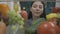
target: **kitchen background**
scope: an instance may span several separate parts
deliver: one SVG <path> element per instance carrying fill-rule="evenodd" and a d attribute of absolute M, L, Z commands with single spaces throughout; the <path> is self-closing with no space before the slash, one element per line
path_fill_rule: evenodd
<path fill-rule="evenodd" d="M 47 14 L 51 13 L 51 9 L 54 7 L 59 7 L 60 5 L 60 0 L 43 0 L 45 4 L 45 10 L 46 14 Z M 22 0 L 20 1 L 21 7 L 21 9 L 25 8 L 25 9 L 29 14 L 30 5 L 31 7 L 30 3 L 34 1 L 32 1 L 24 0 L 26 1 Z"/>

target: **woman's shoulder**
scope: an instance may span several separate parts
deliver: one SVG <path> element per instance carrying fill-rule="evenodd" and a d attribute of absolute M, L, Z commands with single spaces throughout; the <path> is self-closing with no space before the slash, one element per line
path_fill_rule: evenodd
<path fill-rule="evenodd" d="M 28 19 L 27 22 L 33 21 L 32 20 L 32 19 Z"/>

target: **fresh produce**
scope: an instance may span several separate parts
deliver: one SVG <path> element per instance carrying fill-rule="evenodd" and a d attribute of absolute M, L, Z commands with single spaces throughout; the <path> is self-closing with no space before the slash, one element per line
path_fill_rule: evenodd
<path fill-rule="evenodd" d="M 60 28 L 60 14 L 58 12 L 57 17 L 57 21 L 58 23 L 57 24 Z"/>
<path fill-rule="evenodd" d="M 60 27 L 59 27 L 51 22 L 47 21 L 44 22 L 38 26 L 37 33 L 38 34 L 60 34 Z"/>
<path fill-rule="evenodd" d="M 54 7 L 53 9 L 52 7 L 52 12 L 55 13 L 60 13 L 60 7 Z"/>
<path fill-rule="evenodd" d="M 16 30 L 16 26 L 13 25 L 11 28 L 12 31 L 15 31 Z"/>
<path fill-rule="evenodd" d="M 21 26 L 25 25 L 24 24 L 24 20 L 20 14 L 15 12 L 13 9 L 12 11 L 8 11 L 7 14 L 8 18 L 9 16 L 9 20 L 8 21 L 10 25 L 19 24 Z M 13 28 L 14 28 L 14 27 L 13 26 Z"/>
<path fill-rule="evenodd" d="M 55 13 L 51 13 L 47 15 L 46 14 L 46 18 L 47 20 L 57 17 L 57 14 Z"/>
<path fill-rule="evenodd" d="M 9 6 L 6 4 L 2 4 L 4 3 L 0 4 L 0 12 L 2 12 L 2 16 L 6 16 L 6 12 L 9 10 Z"/>
<path fill-rule="evenodd" d="M 14 9 L 17 13 L 18 9 L 18 5 L 17 2 L 14 2 Z"/>
<path fill-rule="evenodd" d="M 21 15 L 24 19 L 25 22 L 28 18 L 28 15 L 26 11 L 22 10 L 21 11 L 20 13 Z"/>
<path fill-rule="evenodd" d="M 40 18 L 38 19 L 32 23 L 32 24 L 28 29 L 27 27 L 26 34 L 34 34 L 35 33 L 36 34 L 36 31 L 39 24 L 41 24 L 42 21 L 46 21 L 45 20 L 44 18 Z"/>
<path fill-rule="evenodd" d="M 57 17 L 58 18 L 60 18 L 60 14 L 58 12 Z"/>
<path fill-rule="evenodd" d="M 55 13 L 51 13 L 47 15 L 46 16 L 47 20 L 52 21 L 52 23 L 56 24 L 57 16 L 57 14 Z"/>
<path fill-rule="evenodd" d="M 37 34 L 60 34 L 60 27 L 57 25 L 58 21 L 57 23 L 58 18 L 57 20 L 57 14 L 56 13 L 52 13 L 50 14 L 49 14 L 46 16 L 47 20 L 43 22 L 39 25 L 37 30 Z M 55 17 L 55 18 L 54 19 L 54 17 Z"/>

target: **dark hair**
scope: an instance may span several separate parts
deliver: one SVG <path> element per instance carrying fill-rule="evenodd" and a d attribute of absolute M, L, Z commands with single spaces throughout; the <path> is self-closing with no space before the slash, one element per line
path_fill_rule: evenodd
<path fill-rule="evenodd" d="M 42 3 L 44 8 L 43 12 L 44 13 L 40 15 L 40 17 L 45 18 L 46 18 L 45 15 L 46 17 L 45 12 L 45 6 L 42 0 L 41 3 Z M 31 19 L 32 18 L 32 14 L 30 10 L 28 14 L 28 19 Z M 31 8 L 33 4 L 33 3 L 37 1 L 33 1 L 32 3 L 31 1 Z"/>

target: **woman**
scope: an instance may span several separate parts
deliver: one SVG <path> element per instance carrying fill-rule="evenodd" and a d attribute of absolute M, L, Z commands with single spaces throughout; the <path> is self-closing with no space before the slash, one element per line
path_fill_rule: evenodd
<path fill-rule="evenodd" d="M 44 3 L 40 1 L 34 1 L 36 2 L 32 2 L 30 11 L 28 17 L 29 19 L 26 23 L 26 34 L 36 34 L 36 32 L 35 32 L 37 28 L 37 27 L 40 23 L 41 22 L 45 20 L 44 17 L 45 19 L 45 15 L 44 8 L 45 10 L 44 5 Z"/>

